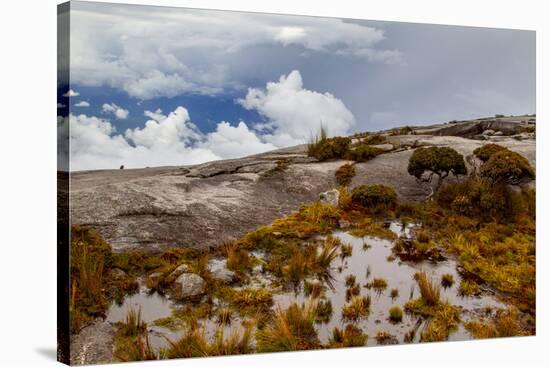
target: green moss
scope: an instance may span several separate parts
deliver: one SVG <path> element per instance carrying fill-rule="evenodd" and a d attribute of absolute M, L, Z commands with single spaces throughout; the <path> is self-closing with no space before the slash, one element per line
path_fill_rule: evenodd
<path fill-rule="evenodd" d="M 389 318 L 392 322 L 397 323 L 402 321 L 403 315 L 403 310 L 398 306 L 394 306 L 389 309 Z"/>

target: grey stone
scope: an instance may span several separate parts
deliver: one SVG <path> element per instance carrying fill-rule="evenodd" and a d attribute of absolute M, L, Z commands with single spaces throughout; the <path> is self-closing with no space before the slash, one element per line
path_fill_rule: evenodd
<path fill-rule="evenodd" d="M 182 273 L 174 282 L 174 297 L 178 299 L 188 299 L 196 297 L 204 294 L 205 290 L 206 283 L 203 278 L 196 274 L 192 273 Z"/>
<path fill-rule="evenodd" d="M 339 191 L 335 189 L 323 192 L 319 195 L 320 202 L 327 204 L 334 205 L 332 206 L 337 206 L 339 201 Z"/>
<path fill-rule="evenodd" d="M 346 229 L 350 227 L 351 225 L 352 224 L 348 221 L 343 219 L 340 219 L 339 222 L 339 228 L 342 229 Z"/>
<path fill-rule="evenodd" d="M 186 264 L 182 264 L 180 265 L 170 273 L 170 277 L 174 278 L 177 277 L 183 273 L 187 273 L 190 272 L 190 269 L 188 265 Z"/>

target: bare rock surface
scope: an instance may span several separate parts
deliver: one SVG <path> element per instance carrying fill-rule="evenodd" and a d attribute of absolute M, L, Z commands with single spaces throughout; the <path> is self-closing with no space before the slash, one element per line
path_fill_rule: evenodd
<path fill-rule="evenodd" d="M 337 168 L 348 161 L 318 162 L 306 154 L 307 148 L 303 145 L 238 159 L 210 162 L 195 166 L 113 170 L 84 171 L 71 173 L 71 223 L 92 224 L 117 251 L 137 249 L 154 252 L 169 246 L 193 247 L 198 249 L 218 246 L 227 240 L 237 238 L 259 226 L 269 224 L 275 219 L 295 211 L 303 204 L 319 199 L 319 194 L 338 187 L 333 176 Z M 464 155 L 471 170 L 471 158 L 474 149 L 489 142 L 496 142 L 522 154 L 534 165 L 536 156 L 535 139 L 527 137 L 520 139 L 509 136 L 486 136 L 486 141 L 462 137 L 481 133 L 488 129 L 517 133 L 528 123 L 523 120 L 503 123 L 491 123 L 475 120 L 468 123 L 447 124 L 417 129 L 414 135 L 387 136 L 393 149 L 367 162 L 357 164 L 351 187 L 363 184 L 383 184 L 393 186 L 402 200 L 421 200 L 431 193 L 430 187 L 419 184 L 407 171 L 408 161 L 415 148 L 422 146 L 449 146 Z"/>
<path fill-rule="evenodd" d="M 99 319 L 82 330 L 76 335 L 71 335 L 71 354 L 70 359 L 71 365 L 86 365 L 95 364 L 112 363 L 113 359 L 114 337 L 115 333 L 114 328 L 111 324 L 105 321 Z"/>

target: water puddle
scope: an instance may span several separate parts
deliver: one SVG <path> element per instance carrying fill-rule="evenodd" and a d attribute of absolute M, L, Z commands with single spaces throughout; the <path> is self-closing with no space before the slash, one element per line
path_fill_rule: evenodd
<path fill-rule="evenodd" d="M 352 245 L 352 257 L 334 260 L 333 268 L 342 267 L 342 271 L 334 270 L 333 289 L 328 288 L 324 297 L 332 302 L 333 315 L 328 323 L 317 325 L 320 341 L 327 343 L 334 327 L 342 328 L 347 324 L 341 318 L 342 307 L 346 304 L 346 289 L 345 280 L 348 275 L 354 275 L 360 285 L 360 296 L 371 295 L 371 310 L 369 318 L 353 323 L 370 336 L 366 345 L 373 345 L 377 343 L 374 337 L 378 331 L 385 331 L 395 336 L 401 344 L 404 340 L 405 334 L 415 328 L 419 329 L 413 341 L 418 341 L 424 323 L 415 316 L 404 313 L 402 323 L 392 323 L 389 319 L 389 309 L 393 306 L 403 307 L 409 300 L 420 297 L 419 290 L 413 277 L 415 273 L 422 270 L 435 280 L 440 281 L 443 274 L 452 274 L 455 283 L 449 288 L 441 288 L 441 299 L 461 308 L 463 321 L 487 308 L 505 308 L 505 305 L 489 295 L 482 295 L 478 297 L 461 297 L 458 291 L 461 279 L 456 267 L 456 262 L 449 260 L 434 262 L 424 261 L 415 263 L 409 262 L 401 262 L 398 258 L 392 261 L 387 260 L 392 253 L 393 241 L 370 237 L 355 237 L 345 232 L 336 232 L 332 235 L 338 238 L 344 243 Z M 304 302 L 309 298 L 301 291 L 274 295 L 275 302 L 285 308 L 293 302 Z M 387 288 L 381 292 L 363 287 L 374 278 L 384 278 L 387 283 Z M 400 223 L 394 221 L 389 228 L 398 235 L 410 235 L 413 224 L 403 228 Z M 466 340 L 472 337 L 460 326 L 457 331 L 450 336 L 449 340 Z M 391 289 L 398 289 L 398 297 L 391 298 Z"/>
<path fill-rule="evenodd" d="M 328 287 L 323 298 L 331 301 L 333 312 L 328 322 L 315 325 L 322 343 L 327 343 L 334 327 L 343 328 L 347 323 L 341 319 L 342 308 L 346 303 L 346 277 L 353 274 L 360 287 L 360 296 L 371 296 L 371 311 L 368 318 L 353 323 L 370 336 L 366 345 L 376 345 L 375 335 L 379 331 L 388 332 L 396 338 L 399 343 L 403 343 L 406 334 L 415 328 L 416 332 L 413 342 L 418 342 L 422 329 L 425 325 L 424 321 L 415 316 L 404 313 L 402 323 L 392 323 L 388 317 L 388 311 L 393 306 L 403 307 L 407 302 L 420 296 L 418 288 L 413 278 L 414 274 L 419 271 L 424 271 L 433 279 L 439 282 L 443 274 L 452 274 L 455 283 L 447 288 L 441 288 L 441 298 L 460 308 L 462 321 L 475 317 L 488 308 L 495 310 L 507 306 L 486 292 L 477 297 L 463 297 L 458 294 L 461 276 L 458 272 L 456 262 L 452 260 L 435 262 L 425 261 L 413 263 L 391 258 L 393 242 L 389 240 L 371 237 L 356 237 L 340 230 L 332 234 L 344 243 L 352 246 L 352 256 L 343 259 L 337 258 L 332 265 L 332 288 Z M 114 323 L 125 319 L 128 309 L 141 309 L 142 319 L 148 323 L 149 334 L 152 346 L 157 349 L 168 346 L 166 338 L 176 341 L 183 332 L 153 325 L 155 320 L 169 316 L 181 306 L 169 299 L 157 293 L 150 294 L 143 285 L 139 293 L 126 297 L 121 305 L 113 303 L 107 312 L 107 321 Z M 274 307 L 287 308 L 292 302 L 300 303 L 309 301 L 302 288 L 291 291 L 282 291 L 273 295 Z M 218 327 L 218 323 L 214 319 L 198 320 L 208 337 L 213 338 Z M 393 222 L 389 228 L 399 236 L 409 236 L 415 225 L 411 224 L 404 227 L 398 222 Z M 388 287 L 380 293 L 364 286 L 374 278 L 384 278 Z M 450 335 L 449 340 L 466 340 L 472 338 L 461 324 L 456 331 Z M 243 331 L 241 320 L 237 315 L 231 323 L 224 328 L 226 337 L 233 331 Z M 398 289 L 398 295 L 392 298 L 391 289 Z M 262 286 L 269 284 L 269 278 L 265 278 Z M 257 257 L 264 256 L 257 253 Z"/>

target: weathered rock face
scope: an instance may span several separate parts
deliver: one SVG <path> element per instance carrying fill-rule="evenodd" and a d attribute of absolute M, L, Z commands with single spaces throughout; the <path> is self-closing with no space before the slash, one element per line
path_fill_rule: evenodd
<path fill-rule="evenodd" d="M 71 223 L 92 224 L 112 246 L 115 251 L 137 250 L 156 251 L 168 246 L 203 248 L 220 246 L 226 240 L 237 238 L 259 226 L 269 224 L 275 219 L 295 211 L 303 204 L 319 199 L 319 194 L 338 187 L 334 177 L 335 170 L 348 161 L 319 162 L 307 156 L 305 146 L 298 146 L 239 159 L 211 162 L 197 166 L 87 171 L 71 173 Z M 534 166 L 536 153 L 534 138 L 522 140 L 507 136 L 486 136 L 484 141 L 454 136 L 441 136 L 441 127 L 436 129 L 437 135 L 411 135 L 389 136 L 388 141 L 395 149 L 366 162 L 356 164 L 356 173 L 350 188 L 363 184 L 383 184 L 393 186 L 401 200 L 423 200 L 432 192 L 429 186 L 419 183 L 407 173 L 408 160 L 417 146 L 450 146 L 469 159 L 474 149 L 489 142 L 501 144 L 525 156 Z M 426 128 L 417 132 L 429 133 Z M 441 125 L 446 127 L 454 124 Z"/>
<path fill-rule="evenodd" d="M 92 324 L 86 327 L 76 335 L 71 335 L 71 354 L 70 359 L 71 365 L 86 365 L 95 364 L 112 363 L 113 358 L 114 338 L 115 334 L 114 327 L 108 322 L 98 319 Z"/>

